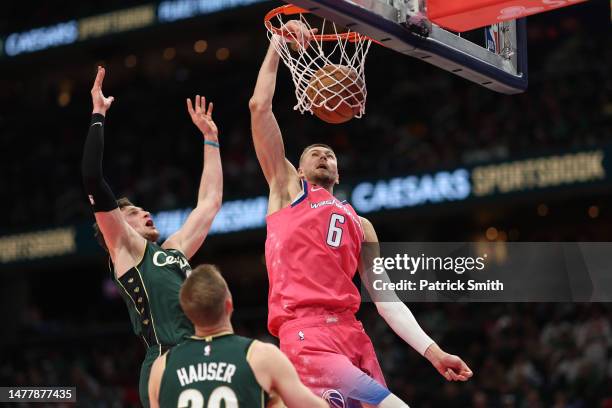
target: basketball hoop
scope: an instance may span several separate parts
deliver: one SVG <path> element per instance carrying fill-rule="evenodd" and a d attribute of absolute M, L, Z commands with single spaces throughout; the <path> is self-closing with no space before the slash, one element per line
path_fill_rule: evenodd
<path fill-rule="evenodd" d="M 372 41 L 370 38 L 349 30 L 340 30 L 335 23 L 319 18 L 322 22 L 317 28 L 319 34 L 313 36 L 309 45 L 303 46 L 304 41 L 291 32 L 281 29 L 291 19 L 299 20 L 309 31 L 314 28 L 306 17 L 311 12 L 293 5 L 286 5 L 271 10 L 265 17 L 265 23 L 271 43 L 291 73 L 294 84 L 297 103 L 293 108 L 303 113 L 324 109 L 330 111 L 350 109 L 353 116 L 359 118 L 365 113 L 365 105 L 367 93 L 365 81 L 365 59 Z"/>

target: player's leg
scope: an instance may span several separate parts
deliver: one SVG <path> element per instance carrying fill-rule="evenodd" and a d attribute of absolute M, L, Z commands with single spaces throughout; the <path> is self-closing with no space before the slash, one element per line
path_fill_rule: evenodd
<path fill-rule="evenodd" d="M 390 392 L 387 388 L 353 365 L 347 359 L 343 361 L 333 358 L 333 364 L 340 372 L 341 383 L 338 383 L 338 390 L 334 389 L 330 389 L 324 392 L 322 396 L 332 408 L 409 408 L 409 406 L 395 395 Z"/>
<path fill-rule="evenodd" d="M 353 364 L 348 357 L 335 349 L 334 340 L 329 331 L 317 328 L 305 328 L 296 336 L 281 336 L 281 349 L 288 357 L 294 366 L 302 382 L 316 394 L 326 399 L 332 408 L 347 408 L 354 405 L 356 401 L 364 402 L 376 406 L 386 399 L 390 394 L 389 390 Z"/>
<path fill-rule="evenodd" d="M 345 396 L 347 400 L 346 407 L 353 407 L 366 406 L 377 407 L 392 395 L 390 391 L 382 384 L 352 364 L 347 359 L 345 365 L 339 368 L 342 380 L 341 391 Z"/>
<path fill-rule="evenodd" d="M 385 408 L 404 407 L 408 405 L 390 405 L 398 400 L 386 387 L 384 378 L 376 357 L 372 343 L 363 330 L 362 325 L 351 316 L 347 324 L 339 324 L 338 320 L 344 319 L 340 316 L 332 321 L 323 319 L 326 324 L 309 325 L 313 322 L 295 321 L 283 327 L 279 333 L 281 350 L 286 354 L 294 366 L 303 383 L 316 394 L 326 399 L 332 408 L 345 408 L 360 407 L 364 404 L 376 407 L 385 402 Z"/>
<path fill-rule="evenodd" d="M 393 394 L 391 394 L 377 405 L 362 404 L 364 408 L 409 408 L 409 406 L 404 402 Z"/>
<path fill-rule="evenodd" d="M 378 384 L 384 385 L 386 390 L 386 384 L 382 370 L 379 363 L 371 340 L 365 332 L 360 322 L 355 325 L 358 334 L 350 339 L 353 348 L 353 352 L 357 351 L 359 354 L 359 368 L 366 373 Z M 364 401 L 361 405 L 365 408 L 407 408 L 408 404 L 389 391 L 388 395 L 377 404 L 370 404 Z"/>

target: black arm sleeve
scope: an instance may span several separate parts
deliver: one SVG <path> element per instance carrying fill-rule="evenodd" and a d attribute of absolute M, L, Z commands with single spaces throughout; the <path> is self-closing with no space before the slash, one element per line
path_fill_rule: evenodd
<path fill-rule="evenodd" d="M 118 207 L 116 199 L 114 195 L 103 176 L 102 167 L 104 144 L 104 116 L 100 114 L 93 114 L 91 122 L 85 143 L 82 161 L 82 174 L 84 186 L 90 202 L 95 212 L 105 212 L 110 211 Z"/>

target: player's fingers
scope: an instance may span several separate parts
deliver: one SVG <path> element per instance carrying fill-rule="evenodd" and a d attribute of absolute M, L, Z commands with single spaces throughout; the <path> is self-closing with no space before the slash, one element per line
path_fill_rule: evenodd
<path fill-rule="evenodd" d="M 195 100 L 195 113 L 198 114 L 201 112 L 200 101 L 200 95 L 196 95 Z"/>
<path fill-rule="evenodd" d="M 94 86 L 98 88 L 101 88 L 105 74 L 105 70 L 103 67 L 99 66 L 98 65 L 98 69 L 95 81 Z"/>
<path fill-rule="evenodd" d="M 94 89 L 99 83 L 99 79 L 101 74 L 100 73 L 100 66 L 97 67 L 96 75 L 94 80 L 93 87 Z"/>
<path fill-rule="evenodd" d="M 304 31 L 305 32 L 305 36 L 308 41 L 312 41 L 313 37 L 318 31 L 318 30 L 319 29 L 315 28 L 310 29 L 306 27 Z"/>
<path fill-rule="evenodd" d="M 454 355 L 450 355 L 446 362 L 446 365 L 453 369 L 455 369 L 458 371 L 463 368 L 464 362 L 459 357 Z"/>
<path fill-rule="evenodd" d="M 113 96 L 109 96 L 111 97 L 108 97 L 109 103 L 112 103 L 114 101 L 114 97 Z"/>
<path fill-rule="evenodd" d="M 457 374 L 457 381 L 461 381 L 463 382 L 468 381 L 469 377 L 464 375 L 459 374 L 458 376 Z"/>
<path fill-rule="evenodd" d="M 186 101 L 187 108 L 190 115 L 191 116 L 193 116 L 194 115 L 194 111 L 191 99 L 189 98 L 187 98 Z"/>
<path fill-rule="evenodd" d="M 468 368 L 466 369 L 462 369 L 460 373 L 460 375 L 462 375 L 468 378 L 473 376 L 473 372 Z"/>
<path fill-rule="evenodd" d="M 448 367 L 447 368 L 446 370 L 447 378 L 450 381 L 456 381 L 458 377 L 454 370 L 452 368 Z"/>
<path fill-rule="evenodd" d="M 456 367 L 456 371 L 461 375 L 470 377 L 473 374 L 472 371 L 462 359 L 458 358 L 459 363 Z"/>
<path fill-rule="evenodd" d="M 310 30 L 309 31 L 308 36 L 308 40 L 309 42 L 314 40 L 315 35 L 318 33 L 318 28 L 314 28 Z"/>
<path fill-rule="evenodd" d="M 99 75 L 100 77 L 99 67 L 92 86 L 91 92 L 92 94 L 98 92 L 100 88 L 99 83 Z"/>
<path fill-rule="evenodd" d="M 202 114 L 206 115 L 206 100 L 205 96 L 202 96 L 201 99 L 201 110 Z"/>
<path fill-rule="evenodd" d="M 210 102 L 208 108 L 207 112 L 207 116 L 211 117 L 212 116 L 213 108 L 213 102 Z"/>

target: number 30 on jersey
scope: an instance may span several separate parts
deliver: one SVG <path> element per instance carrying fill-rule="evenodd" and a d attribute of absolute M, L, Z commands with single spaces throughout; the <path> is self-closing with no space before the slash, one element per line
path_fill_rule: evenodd
<path fill-rule="evenodd" d="M 238 408 L 238 402 L 237 397 L 233 390 L 226 386 L 221 386 L 214 389 L 209 398 L 206 408 L 219 408 L 223 406 L 227 408 Z M 196 389 L 185 389 L 180 395 L 178 401 L 178 408 L 204 408 L 205 404 L 204 397 L 200 391 Z"/>

